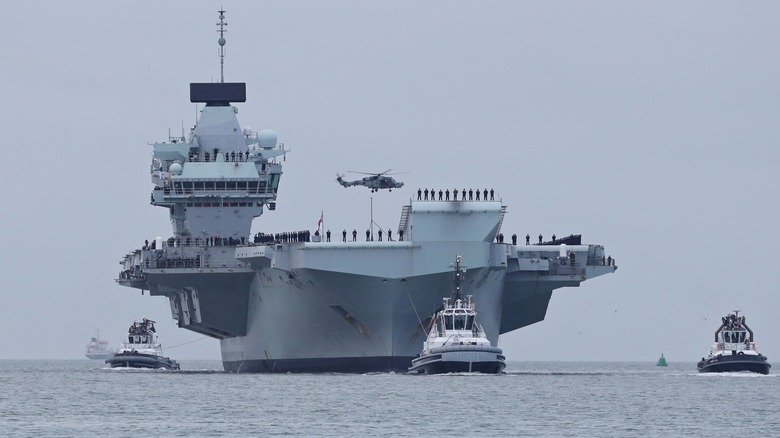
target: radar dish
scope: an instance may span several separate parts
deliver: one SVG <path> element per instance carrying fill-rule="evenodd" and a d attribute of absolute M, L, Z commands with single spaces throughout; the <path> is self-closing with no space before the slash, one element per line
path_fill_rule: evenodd
<path fill-rule="evenodd" d="M 277 142 L 277 134 L 272 130 L 267 129 L 258 133 L 258 142 L 262 148 L 272 148 L 276 146 Z"/>

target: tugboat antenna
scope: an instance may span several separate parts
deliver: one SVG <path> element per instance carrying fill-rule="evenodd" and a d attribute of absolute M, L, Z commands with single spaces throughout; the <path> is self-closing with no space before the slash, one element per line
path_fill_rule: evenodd
<path fill-rule="evenodd" d="M 219 17 L 220 21 L 217 24 L 220 37 L 218 40 L 219 47 L 220 67 L 220 82 L 224 84 L 224 66 L 225 48 L 224 48 L 226 41 L 224 37 L 224 32 L 226 32 L 225 25 L 226 27 L 228 23 L 224 21 L 225 15 L 224 16 L 225 10 L 219 10 Z"/>
<path fill-rule="evenodd" d="M 453 280 L 455 284 L 454 291 L 455 295 L 454 299 L 457 300 L 463 299 L 461 297 L 461 285 L 463 277 L 463 272 L 465 272 L 465 266 L 461 266 L 460 262 L 462 257 L 458 254 L 454 265 Z"/>

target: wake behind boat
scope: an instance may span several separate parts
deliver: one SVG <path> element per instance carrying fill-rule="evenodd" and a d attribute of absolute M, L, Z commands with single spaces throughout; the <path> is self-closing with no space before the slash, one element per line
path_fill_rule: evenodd
<path fill-rule="evenodd" d="M 118 353 L 105 361 L 113 368 L 120 367 L 176 370 L 180 369 L 179 364 L 175 361 L 163 355 L 161 344 L 158 341 L 156 331 L 154 327 L 155 322 L 144 318 L 140 323 L 136 321 L 130 326 L 128 336 L 127 343 L 123 343 Z"/>
<path fill-rule="evenodd" d="M 500 348 L 491 346 L 483 328 L 476 320 L 475 304 L 471 295 L 467 296 L 465 302 L 460 295 L 460 286 L 465 268 L 460 265 L 461 257 L 457 255 L 454 269 L 455 293 L 454 304 L 449 303 L 450 298 L 444 298 L 444 308 L 436 314 L 421 354 L 413 360 L 408 372 L 422 374 L 434 374 L 458 372 L 472 372 L 500 374 L 505 367 L 505 359 Z"/>
<path fill-rule="evenodd" d="M 707 358 L 703 358 L 697 365 L 698 371 L 703 373 L 714 372 L 733 372 L 746 371 L 764 374 L 769 374 L 770 365 L 767 361 L 767 357 L 757 352 L 753 332 L 745 322 L 745 317 L 738 316 L 739 310 L 722 318 L 722 323 L 715 333 L 715 342 Z"/>

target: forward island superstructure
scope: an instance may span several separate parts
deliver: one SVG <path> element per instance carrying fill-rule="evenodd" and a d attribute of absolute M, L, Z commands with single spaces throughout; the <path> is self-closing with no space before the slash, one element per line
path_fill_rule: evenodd
<path fill-rule="evenodd" d="M 179 326 L 220 340 L 224 370 L 232 372 L 339 372 L 406 371 L 427 335 L 427 328 L 449 290 L 451 260 L 458 254 L 470 261 L 463 293 L 477 296 L 481 323 L 489 341 L 497 343 L 499 335 L 543 320 L 553 289 L 578 286 L 584 280 L 615 271 L 616 265 L 606 261 L 603 245 L 582 244 L 579 235 L 535 245 L 517 245 L 497 242 L 507 207 L 499 201 L 411 201 L 402 207 L 396 240 L 323 242 L 302 232 L 250 236 L 252 220 L 275 208 L 282 167 L 278 158 L 287 152 L 271 130 L 256 133 L 240 127 L 233 104 L 246 101 L 245 83 L 190 83 L 190 101 L 205 104 L 189 136 L 153 144 L 151 204 L 168 208 L 174 235 L 155 239 L 125 255 L 117 283 L 167 297 Z M 224 11 L 220 11 L 220 29 L 224 30 Z"/>

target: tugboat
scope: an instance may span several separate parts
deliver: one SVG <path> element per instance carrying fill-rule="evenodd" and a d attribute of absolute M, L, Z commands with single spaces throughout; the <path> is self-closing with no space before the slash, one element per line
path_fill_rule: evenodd
<path fill-rule="evenodd" d="M 714 372 L 734 372 L 745 371 L 763 374 L 769 374 L 770 365 L 767 361 L 767 357 L 757 352 L 753 332 L 745 322 L 745 316 L 738 316 L 739 310 L 734 312 L 722 318 L 722 323 L 715 332 L 715 342 L 707 358 L 703 358 L 697 365 L 698 371 L 703 373 Z"/>
<path fill-rule="evenodd" d="M 116 351 L 108 347 L 109 341 L 100 339 L 99 332 L 98 332 L 95 337 L 92 337 L 89 344 L 87 344 L 85 351 L 85 355 L 88 359 L 97 360 L 104 360 L 109 358 L 113 356 L 116 352 Z"/>
<path fill-rule="evenodd" d="M 110 358 L 105 361 L 113 368 L 120 367 L 176 370 L 180 369 L 179 364 L 175 361 L 163 356 L 161 344 L 158 341 L 156 331 L 154 327 L 155 322 L 145 318 L 140 323 L 136 321 L 130 326 L 128 336 L 127 343 L 123 343 L 119 351 Z"/>
<path fill-rule="evenodd" d="M 658 366 L 665 367 L 668 365 L 663 353 L 662 353 L 661 357 L 658 360 L 656 365 Z"/>
<path fill-rule="evenodd" d="M 505 369 L 505 359 L 500 348 L 491 346 L 483 328 L 476 320 L 476 312 L 473 296 L 469 295 L 463 300 L 460 294 L 464 267 L 460 266 L 461 257 L 457 255 L 454 267 L 454 277 L 455 289 L 454 304 L 450 304 L 450 298 L 443 298 L 443 309 L 436 314 L 421 354 L 412 361 L 412 366 L 407 370 L 411 373 L 424 374 L 435 374 L 459 372 L 500 374 Z"/>

